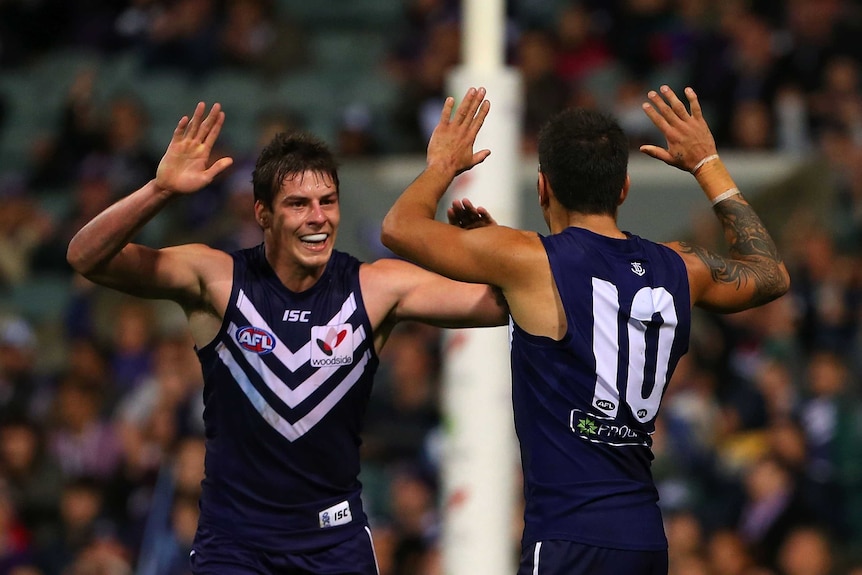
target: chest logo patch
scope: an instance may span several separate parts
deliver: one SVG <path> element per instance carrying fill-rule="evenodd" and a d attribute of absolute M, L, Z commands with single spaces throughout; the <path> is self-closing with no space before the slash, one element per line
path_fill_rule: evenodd
<path fill-rule="evenodd" d="M 275 339 L 273 335 L 266 330 L 253 326 L 246 326 L 238 329 L 236 333 L 236 340 L 243 349 L 261 355 L 267 354 L 273 351 L 275 347 Z"/>
<path fill-rule="evenodd" d="M 313 326 L 311 330 L 311 337 L 313 344 L 311 350 L 311 365 L 315 367 L 338 366 L 353 364 L 353 353 L 355 349 L 353 342 L 353 328 L 349 323 L 335 326 Z"/>

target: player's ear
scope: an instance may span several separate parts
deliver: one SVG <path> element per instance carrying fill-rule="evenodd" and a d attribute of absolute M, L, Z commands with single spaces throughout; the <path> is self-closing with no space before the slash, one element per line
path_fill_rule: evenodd
<path fill-rule="evenodd" d="M 263 230 L 269 227 L 271 214 L 271 210 L 260 200 L 256 200 L 254 204 L 255 219 Z"/>
<path fill-rule="evenodd" d="M 538 173 L 537 188 L 539 203 L 541 207 L 546 208 L 550 205 L 550 186 L 547 178 L 543 172 L 539 171 Z"/>
<path fill-rule="evenodd" d="M 621 205 L 626 199 L 629 192 L 630 186 L 630 178 L 628 174 L 627 174 L 621 191 L 618 200 L 617 205 Z"/>

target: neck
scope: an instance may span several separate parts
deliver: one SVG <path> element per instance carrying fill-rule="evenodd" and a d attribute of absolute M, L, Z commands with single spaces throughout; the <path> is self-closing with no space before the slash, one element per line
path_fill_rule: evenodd
<path fill-rule="evenodd" d="M 286 262 L 280 257 L 278 252 L 265 243 L 265 257 L 270 266 L 283 285 L 291 291 L 297 293 L 302 292 L 314 286 L 323 274 L 326 268 L 326 261 L 319 265 L 303 265 L 296 261 Z"/>
<path fill-rule="evenodd" d="M 576 212 L 565 212 L 558 218 L 552 218 L 550 228 L 551 233 L 558 233 L 569 227 L 577 227 L 586 229 L 597 234 L 613 238 L 625 239 L 627 237 L 618 227 L 615 217 L 610 215 L 584 214 Z"/>

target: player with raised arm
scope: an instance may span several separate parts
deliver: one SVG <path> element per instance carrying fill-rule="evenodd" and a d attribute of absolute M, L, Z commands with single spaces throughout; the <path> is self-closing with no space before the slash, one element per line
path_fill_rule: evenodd
<path fill-rule="evenodd" d="M 340 220 L 338 175 L 334 158 L 323 142 L 307 134 L 278 134 L 261 152 L 253 172 L 254 214 L 265 235 L 261 245 L 229 254 L 198 243 L 157 249 L 130 242 L 134 235 L 174 197 L 199 191 L 233 163 L 229 157 L 211 163 L 210 155 L 226 116 L 217 103 L 207 112 L 200 102 L 191 117 L 181 118 L 153 179 L 94 218 L 70 242 L 67 258 L 75 270 L 97 283 L 142 297 L 172 299 L 184 309 L 204 374 L 206 457 L 199 524 L 191 559 L 193 574 L 378 574 L 370 532 L 360 497 L 360 431 L 381 349 L 397 321 L 414 320 L 455 327 L 502 325 L 508 320 L 506 309 L 489 286 L 456 282 L 395 258 L 366 263 L 333 248 Z"/>
<path fill-rule="evenodd" d="M 668 568 L 667 544 L 651 469 L 651 438 L 663 394 L 678 361 L 688 348 L 692 305 L 723 313 L 738 311 L 768 302 L 787 292 L 790 278 L 769 234 L 734 183 L 719 156 L 694 91 L 685 89 L 691 112 L 667 85 L 649 93 L 643 110 L 667 138 L 667 147 L 644 145 L 640 151 L 693 174 L 724 228 L 729 258 L 685 242 L 655 243 L 618 228 L 616 214 L 629 192 L 628 141 L 614 118 L 596 111 L 572 108 L 555 115 L 541 131 L 538 144 L 539 168 L 537 187 L 539 204 L 550 232 L 548 236 L 498 225 L 467 202 L 455 202 L 449 216 L 470 223 L 466 230 L 434 220 L 438 203 L 456 175 L 481 163 L 491 152 L 473 150 L 475 139 L 490 108 L 483 89 L 470 89 L 453 114 L 454 100 L 448 97 L 428 147 L 426 169 L 401 195 L 383 221 L 382 240 L 387 247 L 424 267 L 454 279 L 499 286 L 509 306 L 513 325 L 511 353 L 515 423 L 521 449 L 526 507 L 519 575 L 666 575 Z"/>

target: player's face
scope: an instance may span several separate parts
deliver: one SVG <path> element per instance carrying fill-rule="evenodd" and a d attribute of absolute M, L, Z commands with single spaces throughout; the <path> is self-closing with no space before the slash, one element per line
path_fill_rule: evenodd
<path fill-rule="evenodd" d="M 273 201 L 271 220 L 268 231 L 271 235 L 274 249 L 288 259 L 305 268 L 316 268 L 325 266 L 331 255 L 340 219 L 338 191 L 330 177 L 316 172 L 307 171 L 302 174 L 286 179 Z"/>

